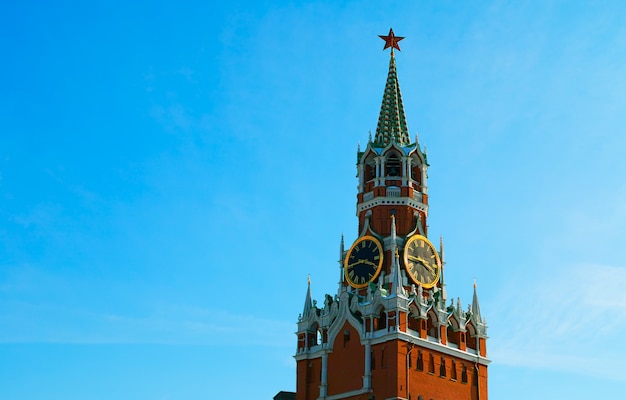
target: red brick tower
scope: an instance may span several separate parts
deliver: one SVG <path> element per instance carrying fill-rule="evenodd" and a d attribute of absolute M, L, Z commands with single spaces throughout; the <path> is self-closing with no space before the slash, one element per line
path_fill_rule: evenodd
<path fill-rule="evenodd" d="M 460 298 L 446 306 L 443 240 L 437 250 L 427 236 L 428 196 L 426 181 L 427 159 L 418 142 L 411 143 L 398 82 L 394 49 L 400 50 L 398 43 L 401 39 L 390 30 L 389 35 L 380 37 L 385 40 L 385 49 L 391 47 L 389 70 L 375 137 L 369 140 L 365 149 L 357 153 L 358 184 L 357 209 L 359 235 L 350 249 L 345 250 L 342 237 L 340 253 L 341 275 L 338 292 L 334 297 L 327 294 L 322 309 L 312 300 L 309 282 L 304 308 L 298 322 L 297 369 L 297 400 L 378 400 L 399 399 L 422 400 L 487 400 L 487 395 L 486 322 L 481 315 L 475 284 L 472 303 L 466 310 L 462 310 Z"/>

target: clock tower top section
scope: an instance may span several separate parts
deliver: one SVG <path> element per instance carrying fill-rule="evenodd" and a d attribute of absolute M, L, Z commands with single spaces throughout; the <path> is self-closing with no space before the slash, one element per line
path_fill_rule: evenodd
<path fill-rule="evenodd" d="M 410 144 L 409 134 L 396 69 L 396 64 L 394 52 L 394 48 L 400 50 L 398 42 L 405 38 L 395 36 L 391 28 L 388 36 L 379 35 L 386 43 L 384 49 L 391 47 L 391 55 L 387 80 L 385 87 L 374 143 L 379 146 L 384 147 L 391 143 L 396 143 L 403 146 Z"/>
<path fill-rule="evenodd" d="M 411 143 L 398 79 L 394 49 L 400 50 L 398 42 L 405 38 L 396 36 L 391 28 L 389 34 L 381 37 L 385 42 L 384 49 L 391 48 L 389 68 L 374 140 L 370 137 L 364 151 L 359 150 L 357 156 L 357 174 L 359 181 L 357 199 L 357 215 L 359 219 L 359 237 L 367 233 L 380 237 L 390 236 L 391 220 L 393 215 L 397 222 L 397 235 L 406 236 L 417 233 L 427 237 L 428 191 L 426 183 L 428 165 L 425 151 L 422 152 L 416 136 L 415 142 Z"/>

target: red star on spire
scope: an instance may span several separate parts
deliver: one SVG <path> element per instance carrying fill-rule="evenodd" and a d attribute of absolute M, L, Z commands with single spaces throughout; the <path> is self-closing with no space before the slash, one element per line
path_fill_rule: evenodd
<path fill-rule="evenodd" d="M 389 34 L 387 36 L 381 35 L 378 36 L 385 41 L 385 45 L 383 49 L 384 50 L 391 47 L 392 49 L 392 54 L 394 48 L 400 51 L 400 46 L 399 48 L 398 42 L 404 39 L 404 37 L 396 37 L 392 29 L 390 28 Z"/>

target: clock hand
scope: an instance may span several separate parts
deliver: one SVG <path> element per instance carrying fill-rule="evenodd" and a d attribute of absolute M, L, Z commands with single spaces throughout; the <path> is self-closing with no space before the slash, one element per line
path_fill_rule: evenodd
<path fill-rule="evenodd" d="M 427 268 L 430 272 L 434 273 L 434 271 L 432 267 L 428 261 L 421 257 L 416 258 L 422 263 L 423 266 Z"/>
<path fill-rule="evenodd" d="M 422 264 L 432 273 L 434 273 L 434 269 L 432 267 L 429 263 L 423 262 Z"/>
<path fill-rule="evenodd" d="M 366 264 L 376 267 L 377 267 L 377 264 L 371 261 L 367 260 L 362 260 L 363 263 Z"/>
<path fill-rule="evenodd" d="M 434 269 L 432 267 L 429 262 L 424 259 L 420 257 L 417 257 L 409 255 L 407 257 L 409 260 L 416 261 L 420 263 L 432 273 L 434 273 Z"/>
<path fill-rule="evenodd" d="M 356 265 L 362 264 L 366 264 L 376 267 L 378 265 L 366 259 L 359 259 L 359 260 L 351 264 L 348 264 L 348 268 L 350 268 Z"/>

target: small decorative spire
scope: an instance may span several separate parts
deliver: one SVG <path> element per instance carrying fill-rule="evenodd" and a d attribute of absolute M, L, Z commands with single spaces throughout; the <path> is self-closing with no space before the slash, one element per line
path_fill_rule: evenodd
<path fill-rule="evenodd" d="M 308 318 L 310 312 L 313 306 L 313 303 L 311 293 L 311 284 L 310 275 L 309 273 L 307 280 L 307 290 L 302 316 L 303 320 L 304 319 Z"/>
<path fill-rule="evenodd" d="M 445 262 L 444 253 L 444 246 L 443 237 L 444 236 L 440 235 L 440 255 L 442 264 L 446 263 Z"/>
<path fill-rule="evenodd" d="M 343 260 L 344 248 L 344 235 L 342 232 L 341 236 L 340 245 L 340 259 L 339 257 L 340 264 L 341 264 Z"/>
<path fill-rule="evenodd" d="M 478 299 L 477 290 L 476 280 L 474 277 L 474 289 L 472 303 L 471 308 L 472 314 L 475 319 L 476 323 L 477 322 L 483 323 Z"/>
<path fill-rule="evenodd" d="M 368 142 L 369 143 L 373 142 L 372 141 L 372 135 L 371 131 L 369 131 Z"/>
<path fill-rule="evenodd" d="M 405 291 L 402 282 L 402 277 L 400 268 L 399 257 L 399 251 L 396 242 L 396 228 L 395 215 L 392 214 L 391 229 L 391 253 L 393 258 L 392 263 L 392 286 L 393 292 L 397 295 L 405 295 Z"/>
<path fill-rule="evenodd" d="M 396 241 L 396 228 L 395 215 L 392 214 L 391 217 L 391 251 L 392 257 L 396 258 L 398 251 Z"/>
<path fill-rule="evenodd" d="M 442 298 L 444 302 L 444 304 L 447 299 L 447 294 L 445 282 L 444 277 L 444 269 L 445 265 L 444 248 L 443 236 L 441 234 L 440 236 L 440 258 L 441 264 L 440 281 L 442 292 Z"/>
<path fill-rule="evenodd" d="M 393 292 L 397 295 L 405 295 L 405 291 L 402 282 L 402 278 L 399 261 L 399 253 L 396 247 L 393 262 L 393 279 L 392 283 L 393 287 Z"/>
<path fill-rule="evenodd" d="M 361 151 L 360 145 L 360 141 L 358 141 L 357 146 L 357 152 L 360 153 Z"/>
<path fill-rule="evenodd" d="M 344 246 L 344 236 L 342 232 L 340 243 L 340 247 L 339 251 L 340 251 L 338 263 L 339 263 L 339 266 L 340 278 L 338 283 L 339 287 L 339 293 L 342 290 L 345 277 L 344 274 L 343 266 Z"/>

